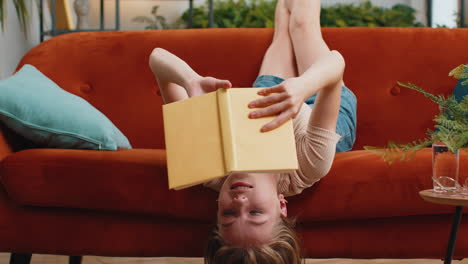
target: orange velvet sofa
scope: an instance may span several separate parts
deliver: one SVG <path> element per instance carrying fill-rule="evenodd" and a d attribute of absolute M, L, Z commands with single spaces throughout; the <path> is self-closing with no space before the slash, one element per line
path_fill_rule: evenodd
<path fill-rule="evenodd" d="M 217 192 L 199 186 L 179 191 L 168 190 L 162 115 L 162 99 L 157 93 L 157 84 L 148 66 L 148 56 L 155 47 L 165 48 L 185 60 L 200 74 L 229 79 L 235 87 L 250 87 L 257 76 L 263 55 L 272 39 L 272 29 L 194 29 L 190 30 L 103 32 L 72 33 L 55 37 L 37 46 L 25 55 L 18 68 L 27 63 L 35 66 L 64 89 L 85 99 L 106 115 L 129 139 L 134 148 L 130 150 L 102 151 L 40 148 L 31 144 L 5 127 L 1 127 L 0 146 L 0 252 L 76 255 L 130 256 L 202 256 L 208 232 L 215 222 Z M 358 98 L 357 139 L 353 151 L 337 154 L 330 172 L 322 181 L 289 200 L 289 213 L 298 217 L 297 229 L 302 239 L 305 256 L 315 258 L 442 258 L 445 253 L 454 207 L 429 204 L 419 197 L 418 192 L 432 187 L 431 174 L 431 149 L 420 151 L 411 162 L 398 162 L 390 166 L 378 156 L 362 149 L 366 145 L 384 145 L 389 140 L 407 142 L 424 136 L 427 128 L 433 128 L 432 119 L 439 108 L 420 94 L 397 85 L 396 81 L 411 81 L 434 93 L 450 94 L 457 81 L 446 75 L 453 67 L 468 62 L 468 29 L 393 28 L 324 28 L 323 35 L 330 47 L 341 52 L 346 60 L 345 82 Z M 455 251 L 456 257 L 468 257 L 468 218 L 463 218 Z M 467 154 L 462 152 L 460 162 L 462 176 L 467 174 Z"/>

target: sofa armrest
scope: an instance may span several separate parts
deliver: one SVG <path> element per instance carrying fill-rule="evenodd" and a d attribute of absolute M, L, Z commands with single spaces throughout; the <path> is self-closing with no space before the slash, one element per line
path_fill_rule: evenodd
<path fill-rule="evenodd" d="M 4 124 L 0 122 L 0 162 L 8 156 L 14 153 L 22 150 L 34 148 L 38 148 L 38 146 L 29 140 L 20 135 L 9 128 Z"/>
<path fill-rule="evenodd" d="M 13 152 L 12 146 L 8 143 L 7 139 L 3 130 L 1 130 L 0 133 L 0 160 L 2 160 Z"/>

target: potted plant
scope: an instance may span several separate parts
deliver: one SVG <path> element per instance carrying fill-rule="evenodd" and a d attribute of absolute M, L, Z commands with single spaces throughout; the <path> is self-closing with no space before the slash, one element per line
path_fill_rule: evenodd
<path fill-rule="evenodd" d="M 376 6 L 370 1 L 364 1 L 359 3 L 341 4 L 335 4 L 332 6 L 322 7 L 321 16 L 321 23 L 322 27 L 370 26 L 371 27 L 379 26 L 406 27 L 419 27 L 424 25 L 416 21 L 416 10 L 410 6 L 403 4 L 398 4 L 394 5 L 390 8 Z M 274 26 L 274 16 L 276 0 L 215 0 L 214 27 L 223 28 L 242 27 L 253 28 Z M 209 26 L 209 14 L 208 2 L 204 4 L 193 9 L 193 28 L 205 28 Z M 188 25 L 190 19 L 189 10 L 185 11 L 180 19 Z"/>
<path fill-rule="evenodd" d="M 26 4 L 27 0 L 13 0 L 13 1 L 20 24 L 20 25 L 24 32 L 28 31 L 27 30 L 27 26 L 29 19 L 29 13 Z M 5 28 L 5 23 L 7 3 L 8 0 L 0 0 L 0 23 L 2 30 L 3 32 Z"/>
<path fill-rule="evenodd" d="M 393 163 L 398 157 L 401 160 L 410 160 L 417 151 L 423 148 L 431 146 L 433 143 L 440 142 L 444 143 L 450 151 L 455 152 L 459 149 L 468 145 L 468 132 L 467 128 L 468 124 L 468 96 L 464 96 L 460 102 L 457 101 L 454 95 L 447 97 L 440 95 L 434 95 L 411 83 L 405 83 L 397 82 L 400 86 L 414 90 L 421 93 L 440 106 L 441 112 L 432 119 L 436 122 L 435 130 L 428 129 L 426 138 L 416 140 L 412 142 L 403 144 L 391 141 L 384 147 L 365 146 L 364 148 L 379 154 L 383 157 L 386 162 Z M 448 74 L 457 79 L 464 79 L 468 78 L 468 65 L 460 65 Z M 468 79 L 461 83 L 465 86 L 468 84 Z"/>
<path fill-rule="evenodd" d="M 454 95 L 447 97 L 440 95 L 434 95 L 411 83 L 405 83 L 397 82 L 400 86 L 414 90 L 421 93 L 432 101 L 439 105 L 440 113 L 435 116 L 434 120 L 436 124 L 434 130 L 428 129 L 426 138 L 416 140 L 412 142 L 403 144 L 391 141 L 384 147 L 365 146 L 364 149 L 374 152 L 382 156 L 385 161 L 391 164 L 398 159 L 402 161 L 409 161 L 414 156 L 416 152 L 424 148 L 432 146 L 433 152 L 433 178 L 435 191 L 453 190 L 458 188 L 458 175 L 459 149 L 468 147 L 468 95 L 464 95 L 461 99 L 457 100 Z M 468 65 L 460 65 L 448 74 L 457 79 L 466 79 L 461 84 L 464 88 L 468 83 Z M 467 188 L 467 184 L 464 184 Z"/>
<path fill-rule="evenodd" d="M 167 22 L 165 17 L 158 14 L 158 11 L 159 5 L 156 5 L 152 7 L 151 13 L 151 17 L 147 16 L 138 16 L 133 18 L 132 21 L 134 22 L 147 24 L 144 29 L 153 30 L 164 29 L 168 29 L 172 27 L 167 23 Z"/>

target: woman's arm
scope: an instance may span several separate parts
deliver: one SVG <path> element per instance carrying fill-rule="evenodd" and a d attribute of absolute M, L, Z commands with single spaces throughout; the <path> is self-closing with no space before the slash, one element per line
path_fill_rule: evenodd
<path fill-rule="evenodd" d="M 295 117 L 306 99 L 319 91 L 323 91 L 323 93 L 336 92 L 336 87 L 341 87 L 342 83 L 342 78 L 345 66 L 345 61 L 339 52 L 332 51 L 318 58 L 312 66 L 299 77 L 288 79 L 276 86 L 260 90 L 258 94 L 266 96 L 265 97 L 254 101 L 249 104 L 249 108 L 261 108 L 250 113 L 250 118 L 256 118 L 277 115 L 277 118 L 262 127 L 261 131 L 264 132 L 272 130 L 278 127 L 291 118 Z M 325 128 L 330 130 L 329 124 L 334 122 L 327 122 L 322 126 L 323 120 L 328 118 L 318 118 L 317 122 L 311 120 L 311 122 L 318 123 L 312 125 Z M 336 98 L 338 102 L 330 102 L 330 108 L 338 109 L 339 105 L 339 96 L 333 96 L 329 98 Z M 319 117 L 321 113 L 314 115 Z"/>
<path fill-rule="evenodd" d="M 171 53 L 161 48 L 155 48 L 150 56 L 149 63 L 150 67 L 154 74 L 164 99 L 165 103 L 186 99 L 193 96 L 197 96 L 221 88 L 231 88 L 231 83 L 226 80 L 221 80 L 211 77 L 202 77 L 197 73 L 183 60 Z"/>

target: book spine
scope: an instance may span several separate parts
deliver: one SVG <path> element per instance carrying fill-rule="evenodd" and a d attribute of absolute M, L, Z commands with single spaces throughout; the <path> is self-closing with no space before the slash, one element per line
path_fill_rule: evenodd
<path fill-rule="evenodd" d="M 230 94 L 228 89 L 218 89 L 217 91 L 218 107 L 221 129 L 222 142 L 223 148 L 225 169 L 227 174 L 231 172 L 237 168 L 236 159 L 236 152 L 234 139 L 233 134 L 231 107 Z"/>

